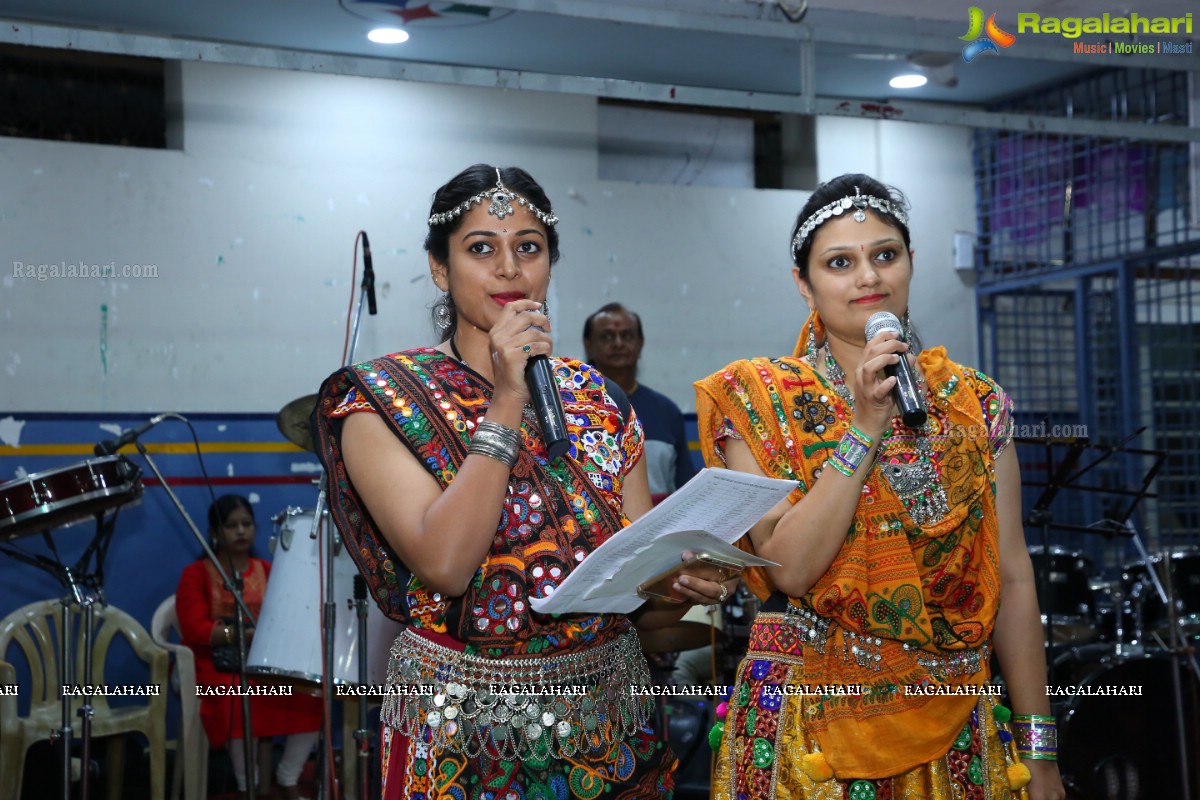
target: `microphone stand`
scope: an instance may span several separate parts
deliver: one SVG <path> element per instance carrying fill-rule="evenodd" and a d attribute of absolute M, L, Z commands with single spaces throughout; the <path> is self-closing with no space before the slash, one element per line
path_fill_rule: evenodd
<path fill-rule="evenodd" d="M 366 582 L 361 575 L 354 575 L 354 598 L 347 603 L 356 611 L 357 621 L 358 661 L 358 680 L 360 686 L 367 687 L 369 678 L 368 637 L 368 614 Z M 370 732 L 367 726 L 367 697 L 360 695 L 358 699 L 358 728 L 354 734 L 357 744 L 357 770 L 360 800 L 370 800 Z"/>
<path fill-rule="evenodd" d="M 244 639 L 242 626 L 245 619 L 254 624 L 255 618 L 245 603 L 240 589 L 240 575 L 236 585 L 224 568 L 208 542 L 194 522 L 140 440 L 135 440 L 135 446 L 156 477 L 196 540 L 201 546 L 206 557 L 215 568 L 225 589 L 232 595 L 237 611 L 239 649 L 242 665 L 241 669 L 243 696 L 243 725 L 244 731 L 250 726 L 249 699 L 246 689 Z M 245 800 L 254 800 L 254 790 L 252 786 L 254 763 L 254 754 L 251 739 L 244 734 L 243 744 L 247 773 Z"/>
<path fill-rule="evenodd" d="M 369 308 L 369 313 L 375 316 L 377 312 L 375 294 L 375 277 L 373 269 L 369 242 L 366 235 L 365 231 L 359 231 L 360 235 L 363 241 L 364 261 L 364 270 L 353 325 L 350 345 L 348 350 L 347 361 L 341 366 L 347 366 L 353 363 L 359 337 L 361 318 L 365 302 Z"/>
<path fill-rule="evenodd" d="M 337 777 L 334 773 L 331 755 L 327 750 L 332 739 L 332 723 L 334 703 L 336 624 L 337 607 L 335 596 L 336 529 L 324 524 L 326 493 L 325 474 L 320 479 L 320 489 L 314 511 L 314 529 L 324 547 L 325 575 L 325 596 L 322 619 L 322 654 L 323 658 L 322 691 L 326 745 L 321 750 L 322 756 L 319 760 L 323 770 L 320 797 L 337 797 Z"/>
<path fill-rule="evenodd" d="M 332 525 L 325 527 L 324 522 L 327 484 L 324 472 L 319 480 L 320 489 L 314 511 L 314 529 L 323 537 L 326 573 L 325 578 L 325 600 L 323 605 L 322 624 L 323 672 L 322 687 L 325 735 L 330 739 L 334 697 L 335 641 L 337 605 L 335 597 L 335 560 L 338 546 L 336 529 Z M 375 278 L 371 262 L 370 247 L 365 231 L 360 231 L 364 253 L 364 271 L 353 322 L 351 337 L 344 366 L 352 365 L 359 340 L 361 319 L 365 305 L 369 305 L 371 314 L 376 314 L 374 287 Z M 334 797 L 336 778 L 329 759 L 322 757 L 319 761 L 323 769 L 319 798 Z"/>
<path fill-rule="evenodd" d="M 257 752 L 253 742 L 250 697 L 248 690 L 249 684 L 246 671 L 247 651 L 245 644 L 245 618 L 241 605 L 235 609 L 235 629 L 238 654 L 238 676 L 241 689 L 239 699 L 242 711 L 243 753 L 245 768 L 245 800 L 254 800 L 258 782 Z M 242 575 L 235 572 L 232 577 L 236 597 L 243 597 L 244 585 Z"/>

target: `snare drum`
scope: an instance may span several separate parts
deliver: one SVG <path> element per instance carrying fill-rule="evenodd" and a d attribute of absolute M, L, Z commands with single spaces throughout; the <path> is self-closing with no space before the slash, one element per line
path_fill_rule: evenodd
<path fill-rule="evenodd" d="M 0 541 L 67 526 L 90 519 L 110 509 L 139 499 L 143 491 L 139 468 L 125 458 L 116 455 L 91 459 L 73 466 L 40 472 L 0 485 Z"/>
<path fill-rule="evenodd" d="M 1176 733 L 1177 723 L 1171 660 L 1164 653 L 1131 658 L 1118 658 L 1099 646 L 1086 646 L 1067 654 L 1055 665 L 1055 684 L 1073 695 L 1055 698 L 1058 723 L 1058 764 L 1070 797 L 1093 798 L 1144 798 L 1177 797 L 1181 758 L 1186 758 L 1189 765 L 1199 764 L 1196 742 L 1199 714 L 1196 697 L 1197 685 L 1185 663 L 1179 665 L 1182 688 L 1185 741 L 1182 749 Z"/>
<path fill-rule="evenodd" d="M 310 509 L 289 508 L 274 517 L 275 543 L 271 572 L 247 661 L 247 673 L 254 675 L 321 683 L 323 673 L 321 622 L 323 614 L 321 593 L 326 577 L 321 567 L 323 546 L 313 530 L 314 512 Z M 345 547 L 339 547 L 335 556 L 334 583 L 336 618 L 334 637 L 334 683 L 359 684 L 358 659 L 357 614 L 348 604 L 353 597 L 353 581 L 357 569 Z M 368 597 L 368 680 L 370 685 L 384 685 L 390 647 L 403 625 L 386 617 Z M 331 522 L 325 517 L 325 536 L 332 532 Z"/>
<path fill-rule="evenodd" d="M 1091 583 L 1092 569 L 1091 561 L 1080 553 L 1055 546 L 1050 548 L 1049 559 L 1044 555 L 1043 547 L 1029 547 L 1029 553 L 1034 568 L 1036 589 L 1044 626 L 1050 620 L 1053 624 L 1053 644 L 1073 644 L 1089 642 L 1097 637 L 1097 606 Z M 1049 602 L 1043 595 L 1043 580 L 1047 570 L 1050 588 Z"/>
<path fill-rule="evenodd" d="M 1186 635 L 1200 635 L 1200 550 L 1193 548 L 1182 548 L 1170 553 L 1167 561 L 1170 571 L 1170 589 L 1174 596 L 1176 613 Z M 1139 600 L 1143 628 L 1146 633 L 1157 632 L 1166 641 L 1169 633 L 1169 620 L 1166 609 L 1149 576 L 1146 561 L 1138 561 L 1126 566 L 1123 571 L 1123 581 L 1125 590 L 1128 595 Z M 1164 587 L 1168 588 L 1163 567 L 1164 559 L 1162 555 L 1154 555 L 1149 560 Z"/>

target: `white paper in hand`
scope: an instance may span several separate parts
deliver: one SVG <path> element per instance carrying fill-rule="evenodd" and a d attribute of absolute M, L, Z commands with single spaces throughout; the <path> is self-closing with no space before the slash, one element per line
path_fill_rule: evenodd
<path fill-rule="evenodd" d="M 537 613 L 631 613 L 645 601 L 636 594 L 637 586 L 679 562 L 683 551 L 703 552 L 750 566 L 766 566 L 775 564 L 739 550 L 732 544 L 796 487 L 796 483 L 728 470 L 706 468 L 648 513 L 610 538 L 577 566 L 549 597 L 531 598 L 531 606 Z"/>

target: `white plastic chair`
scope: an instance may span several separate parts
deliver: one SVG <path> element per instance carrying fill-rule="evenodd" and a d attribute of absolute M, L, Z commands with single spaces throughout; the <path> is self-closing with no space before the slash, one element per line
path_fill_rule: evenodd
<path fill-rule="evenodd" d="M 175 667 L 171 679 L 172 686 L 179 694 L 181 706 L 180 725 L 176 741 L 176 761 L 172 779 L 171 800 L 179 800 L 181 787 L 185 800 L 204 800 L 207 794 L 209 744 L 199 715 L 199 699 L 196 693 L 196 678 L 194 656 L 190 648 L 180 643 L 180 627 L 176 611 L 176 599 L 174 593 L 163 601 L 154 613 L 151 624 L 151 635 L 158 644 L 172 653 L 175 660 Z"/>
<path fill-rule="evenodd" d="M 71 607 L 67 629 L 63 629 L 61 604 L 54 599 L 28 604 L 0 620 L 0 683 L 14 683 L 16 674 L 14 666 L 3 659 L 13 644 L 24 657 L 30 671 L 30 714 L 18 716 L 16 697 L 0 695 L 0 798 L 20 798 L 26 750 L 38 741 L 47 740 L 62 723 L 60 645 L 61 637 L 70 636 L 75 674 L 81 680 L 88 655 L 83 646 L 84 632 L 79 608 Z M 110 707 L 104 695 L 93 696 L 92 739 L 115 737 L 107 745 L 108 797 L 119 798 L 124 770 L 124 733 L 136 731 L 146 736 L 150 756 L 151 800 L 163 800 L 164 783 L 166 698 L 161 693 L 144 704 Z M 93 684 L 105 684 L 105 669 L 110 643 L 120 635 L 149 671 L 149 686 L 166 684 L 170 655 L 152 641 L 144 628 L 126 613 L 112 606 L 97 605 L 91 654 Z M 83 703 L 82 697 L 71 699 L 72 720 Z"/>

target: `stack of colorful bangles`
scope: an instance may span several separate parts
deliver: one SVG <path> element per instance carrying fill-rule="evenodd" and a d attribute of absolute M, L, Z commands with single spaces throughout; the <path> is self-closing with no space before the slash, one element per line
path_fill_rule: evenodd
<path fill-rule="evenodd" d="M 858 429 L 854 425 L 850 425 L 847 431 L 842 437 L 827 463 L 847 477 L 852 477 L 862 463 L 873 443 L 873 439 Z"/>
<path fill-rule="evenodd" d="M 1019 758 L 1027 759 L 1057 761 L 1057 726 L 1053 716 L 1043 715 L 1014 715 L 1012 719 L 1013 732 Z"/>

